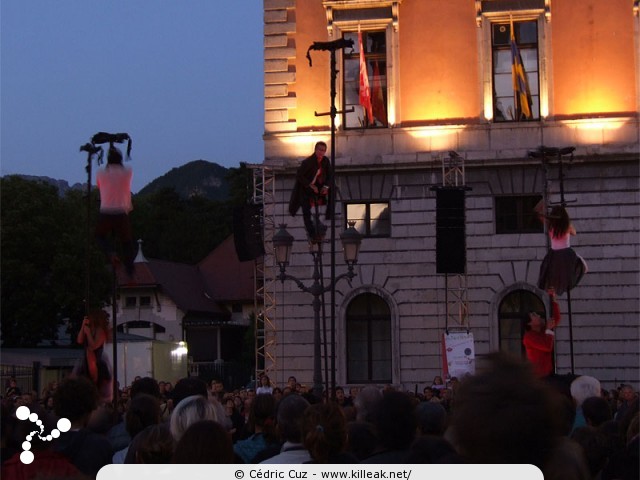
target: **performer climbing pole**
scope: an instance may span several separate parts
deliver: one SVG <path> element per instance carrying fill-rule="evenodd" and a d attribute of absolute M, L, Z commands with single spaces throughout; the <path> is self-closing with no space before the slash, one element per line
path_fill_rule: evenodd
<path fill-rule="evenodd" d="M 129 214 L 132 209 L 131 192 L 131 185 L 133 173 L 130 167 L 123 165 L 123 157 L 121 151 L 113 145 L 128 140 L 127 158 L 130 158 L 131 140 L 127 134 L 108 134 L 101 132 L 93 137 L 93 143 L 109 142 L 106 167 L 101 169 L 97 172 L 96 179 L 97 186 L 100 192 L 100 213 L 95 232 L 96 240 L 110 262 L 116 268 L 122 261 L 129 278 L 133 277 L 133 271 L 134 249 Z M 122 259 L 117 255 L 115 245 L 110 241 L 109 236 L 113 232 L 119 240 L 122 247 L 123 255 Z"/>
<path fill-rule="evenodd" d="M 117 401 L 117 344 L 116 340 L 117 324 L 117 281 L 116 270 L 123 261 L 129 280 L 133 281 L 134 270 L 133 261 L 133 239 L 128 212 L 132 211 L 131 192 L 132 169 L 124 166 L 122 152 L 114 145 L 127 142 L 127 159 L 130 159 L 132 143 L 131 138 L 127 133 L 116 133 L 98 132 L 91 138 L 91 142 L 80 147 L 80 151 L 84 151 L 88 153 L 86 170 L 88 175 L 87 188 L 87 240 L 85 317 L 77 337 L 77 342 L 85 346 L 85 355 L 74 373 L 85 375 L 95 383 L 104 402 Z M 108 315 L 102 310 L 91 310 L 90 293 L 91 278 L 90 263 L 90 246 L 92 237 L 96 239 L 112 267 L 112 327 L 109 328 Z M 95 231 L 91 233 L 91 212 L 92 158 L 97 155 L 98 166 L 102 164 L 103 156 L 102 144 L 109 144 L 106 166 L 97 172 L 96 181 L 100 194 L 100 213 Z M 104 343 L 112 339 L 113 345 L 113 376 L 107 359 L 104 355 Z M 116 253 L 115 242 L 108 237 L 113 233 L 122 244 L 123 260 Z"/>
<path fill-rule="evenodd" d="M 304 223 L 310 242 L 315 243 L 321 242 L 326 233 L 326 227 L 319 219 L 319 206 L 326 206 L 325 217 L 330 220 L 332 209 L 331 198 L 329 194 L 332 181 L 332 168 L 329 160 L 325 155 L 328 145 L 321 141 L 316 143 L 313 154 L 303 160 L 297 171 L 295 184 L 291 194 L 289 205 L 289 212 L 291 216 L 295 216 L 298 210 L 302 209 Z M 315 217 L 312 222 L 312 207 L 315 211 Z"/>
<path fill-rule="evenodd" d="M 108 314 L 103 310 L 92 310 L 84 319 L 76 339 L 77 343 L 84 347 L 84 355 L 74 370 L 73 374 L 85 376 L 91 380 L 97 387 L 101 401 L 106 403 L 113 401 L 113 395 L 112 382 L 113 378 L 108 359 L 104 351 L 104 344 L 111 340 L 111 330 L 109 326 Z"/>
<path fill-rule="evenodd" d="M 552 288 L 548 290 L 551 301 L 552 315 L 548 321 L 535 312 L 530 313 L 526 331 L 523 337 L 523 344 L 525 348 L 527 357 L 533 366 L 534 372 L 538 377 L 547 377 L 553 373 L 553 355 L 555 340 L 555 334 L 554 329 L 559 324 L 561 315 L 559 307 L 556 301 L 555 291 Z"/>
<path fill-rule="evenodd" d="M 561 205 L 554 206 L 548 215 L 543 214 L 545 206 L 541 201 L 536 207 L 536 211 L 541 219 L 547 226 L 551 247 L 542 262 L 539 274 L 538 287 L 545 290 L 553 288 L 558 296 L 576 287 L 588 269 L 587 265 L 583 258 L 570 247 L 570 237 L 576 235 L 576 231 L 570 220 L 567 210 Z"/>
<path fill-rule="evenodd" d="M 547 173 L 550 166 L 550 158 L 556 157 L 559 172 L 560 202 L 547 213 L 547 206 L 544 201 L 547 196 L 547 190 L 548 178 L 545 172 L 545 194 L 543 200 L 534 208 L 548 229 L 550 248 L 542 262 L 539 275 L 538 287 L 544 289 L 554 288 L 555 294 L 560 295 L 566 292 L 568 312 L 569 342 L 571 369 L 571 374 L 575 372 L 573 344 L 573 327 L 571 301 L 571 290 L 577 285 L 588 270 L 587 263 L 570 247 L 570 237 L 576 233 L 566 209 L 568 203 L 565 198 L 564 185 L 563 156 L 569 156 L 571 161 L 576 147 L 568 147 L 558 148 L 541 146 L 535 151 L 529 152 L 529 156 L 542 159 L 543 166 Z"/>

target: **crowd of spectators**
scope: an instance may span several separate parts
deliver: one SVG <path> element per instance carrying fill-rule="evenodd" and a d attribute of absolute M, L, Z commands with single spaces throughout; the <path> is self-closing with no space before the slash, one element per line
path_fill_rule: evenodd
<path fill-rule="evenodd" d="M 99 405 L 99 396 L 93 383 L 81 377 L 47 385 L 42 394 L 20 392 L 14 378 L 8 382 L 2 404 L 2 479 L 60 478 L 94 479 L 102 466 L 112 463 L 209 463 L 283 464 L 300 463 L 382 464 L 453 463 L 521 463 L 537 465 L 547 479 L 637 479 L 639 459 L 638 396 L 631 385 L 622 385 L 610 391 L 602 390 L 597 379 L 586 376 L 556 376 L 544 380 L 536 377 L 528 363 L 495 353 L 484 370 L 459 380 L 437 377 L 420 392 L 376 385 L 341 387 L 319 399 L 292 375 L 284 385 L 275 385 L 268 377 L 260 380 L 258 391 L 248 388 L 228 391 L 218 378 L 208 383 L 192 376 L 173 383 L 144 377 L 121 389 L 119 397 L 113 404 Z M 25 464 L 20 459 L 25 439 L 33 430 L 33 424 L 16 418 L 16 408 L 25 405 L 41 419 L 45 434 L 54 428 L 59 418 L 68 418 L 72 428 L 55 439 L 41 440 L 32 434 L 33 463 Z"/>

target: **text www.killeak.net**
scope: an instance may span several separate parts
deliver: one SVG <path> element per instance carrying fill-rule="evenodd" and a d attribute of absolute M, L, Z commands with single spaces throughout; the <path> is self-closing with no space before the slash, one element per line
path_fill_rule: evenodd
<path fill-rule="evenodd" d="M 392 480 L 399 479 L 409 480 L 411 475 L 411 470 L 393 471 L 380 470 L 376 471 L 360 469 L 354 469 L 347 471 L 336 471 L 320 472 L 322 479 L 357 479 L 361 480 L 370 479 L 388 479 Z"/>

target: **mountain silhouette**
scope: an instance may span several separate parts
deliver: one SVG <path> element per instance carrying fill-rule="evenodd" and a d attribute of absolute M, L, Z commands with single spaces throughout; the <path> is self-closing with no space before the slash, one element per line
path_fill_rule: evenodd
<path fill-rule="evenodd" d="M 182 198 L 190 198 L 194 196 L 200 196 L 212 200 L 224 201 L 228 199 L 229 193 L 229 186 L 226 179 L 229 169 L 214 163 L 203 160 L 196 160 L 179 167 L 174 168 L 164 175 L 152 181 L 138 192 L 138 195 L 145 195 L 153 193 L 165 188 L 173 188 Z"/>
<path fill-rule="evenodd" d="M 229 185 L 226 178 L 229 169 L 212 162 L 201 160 L 195 160 L 173 169 L 152 181 L 134 195 L 144 195 L 151 194 L 165 188 L 173 188 L 182 198 L 190 198 L 196 196 L 200 196 L 209 200 L 222 201 L 228 200 L 229 194 Z M 70 186 L 67 181 L 43 176 L 39 176 L 16 174 L 15 176 L 31 181 L 39 181 L 56 186 L 60 195 L 64 195 L 69 189 L 86 190 L 86 183 L 76 183 Z"/>

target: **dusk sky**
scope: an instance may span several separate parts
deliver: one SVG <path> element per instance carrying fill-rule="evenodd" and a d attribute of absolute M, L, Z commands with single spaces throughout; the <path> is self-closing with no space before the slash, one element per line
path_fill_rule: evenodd
<path fill-rule="evenodd" d="M 97 132 L 128 133 L 133 141 L 131 166 L 134 170 L 134 192 L 173 168 L 198 159 L 214 162 L 226 167 L 238 167 L 240 162 L 261 163 L 263 159 L 263 10 L 261 0 L 216 1 L 212 0 L 2 0 L 0 8 L 1 33 L 0 106 L 0 175 L 27 174 L 66 180 L 71 184 L 86 181 L 87 154 L 78 150 Z M 94 159 L 92 180 L 95 184 L 96 163 Z"/>

